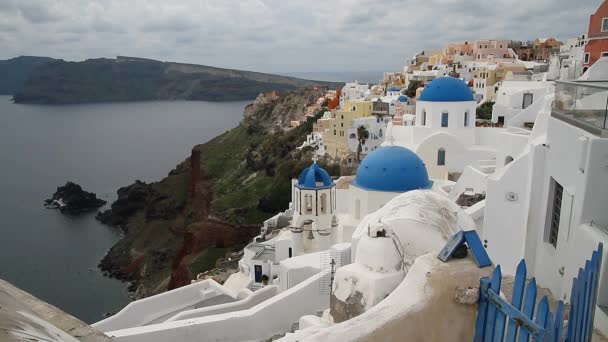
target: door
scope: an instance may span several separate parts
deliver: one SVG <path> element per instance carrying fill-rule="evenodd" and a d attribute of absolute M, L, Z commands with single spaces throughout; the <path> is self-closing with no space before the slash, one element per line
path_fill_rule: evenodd
<path fill-rule="evenodd" d="M 254 272 L 255 282 L 257 283 L 261 283 L 262 281 L 262 266 L 260 265 L 255 265 L 254 268 Z"/>

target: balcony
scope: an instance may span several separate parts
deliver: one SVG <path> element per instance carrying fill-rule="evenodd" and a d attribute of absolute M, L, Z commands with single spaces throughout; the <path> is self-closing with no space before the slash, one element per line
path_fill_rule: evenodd
<path fill-rule="evenodd" d="M 552 116 L 569 123 L 575 126 L 602 137 L 608 137 L 608 81 L 556 81 L 555 99 L 552 110 Z"/>

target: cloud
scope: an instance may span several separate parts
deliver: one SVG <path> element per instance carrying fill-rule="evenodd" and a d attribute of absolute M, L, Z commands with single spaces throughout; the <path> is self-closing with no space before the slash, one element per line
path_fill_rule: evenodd
<path fill-rule="evenodd" d="M 252 70 L 277 72 L 296 71 L 400 70 L 405 60 L 421 49 L 439 48 L 452 41 L 494 38 L 522 40 L 553 36 L 562 39 L 579 35 L 587 30 L 589 16 L 600 4 L 599 0 L 495 0 L 490 2 L 486 0 L 257 0 L 224 1 L 220 0 L 185 0 L 175 1 L 157 0 L 135 1 L 113 0 L 0 0 L 0 36 L 2 40 L 1 59 L 10 58 L 20 54 L 44 55 L 71 60 L 128 55 Z"/>

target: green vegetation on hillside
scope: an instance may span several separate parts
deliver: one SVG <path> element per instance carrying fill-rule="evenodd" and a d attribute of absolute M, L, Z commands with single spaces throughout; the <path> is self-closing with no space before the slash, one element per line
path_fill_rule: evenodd
<path fill-rule="evenodd" d="M 185 285 L 197 274 L 213 268 L 217 259 L 248 241 L 259 232 L 259 227 L 266 219 L 287 208 L 291 199 L 291 180 L 312 163 L 313 148 L 298 149 L 312 131 L 313 123 L 322 116 L 323 109 L 298 127 L 284 131 L 272 125 L 281 119 L 290 120 L 319 98 L 320 94 L 311 94 L 308 88 L 285 94 L 279 99 L 262 106 L 254 106 L 239 126 L 195 148 L 200 154 L 201 174 L 193 173 L 190 158 L 181 163 L 161 181 L 149 184 L 138 182 L 118 190 L 118 199 L 109 211 L 97 215 L 101 222 L 123 228 L 126 234 L 109 252 L 100 265 L 104 271 L 117 278 L 131 281 L 139 298 L 165 290 L 168 286 Z M 339 165 L 328 165 L 318 162 L 333 176 L 340 176 Z M 215 241 L 204 241 L 207 233 L 215 234 L 219 228 L 226 236 L 214 236 Z M 195 192 L 190 192 L 192 179 L 196 179 Z M 284 117 L 290 108 L 294 111 Z M 218 222 L 215 217 L 228 222 Z"/>
<path fill-rule="evenodd" d="M 297 177 L 301 171 L 312 163 L 312 151 L 309 149 L 297 150 L 312 129 L 312 124 L 322 115 L 321 111 L 313 118 L 309 118 L 306 123 L 286 132 L 266 133 L 254 124 L 246 127 L 241 125 L 201 146 L 203 166 L 208 170 L 209 177 L 213 180 L 215 196 L 212 206 L 213 212 L 220 217 L 238 223 L 259 223 L 278 212 L 286 209 L 291 197 L 291 179 Z M 339 167 L 323 165 L 333 175 L 339 175 Z"/>

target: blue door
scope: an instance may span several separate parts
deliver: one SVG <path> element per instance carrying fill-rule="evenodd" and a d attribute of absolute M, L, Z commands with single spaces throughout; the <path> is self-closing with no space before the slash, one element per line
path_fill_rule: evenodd
<path fill-rule="evenodd" d="M 260 265 L 256 265 L 254 266 L 254 270 L 255 282 L 257 283 L 261 283 L 262 281 L 262 266 Z"/>

